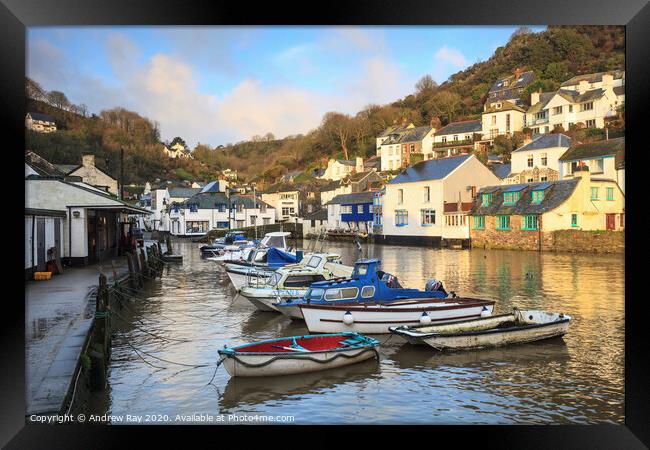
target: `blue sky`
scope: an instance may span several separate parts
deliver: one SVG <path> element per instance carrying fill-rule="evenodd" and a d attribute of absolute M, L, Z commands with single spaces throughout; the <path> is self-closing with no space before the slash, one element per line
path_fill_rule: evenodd
<path fill-rule="evenodd" d="M 369 103 L 384 104 L 413 93 L 415 81 L 427 73 L 440 83 L 456 72 L 490 57 L 496 48 L 505 44 L 517 26 L 343 27 L 193 27 L 33 27 L 28 30 L 27 74 L 46 89 L 63 91 L 73 103 L 86 104 L 92 113 L 118 106 L 133 110 L 159 123 L 164 140 L 180 134 L 192 148 L 199 141 L 213 146 L 234 142 L 270 132 L 279 137 L 307 132 L 317 126 L 325 112 L 338 111 L 353 114 Z M 530 27 L 536 32 L 545 27 Z"/>

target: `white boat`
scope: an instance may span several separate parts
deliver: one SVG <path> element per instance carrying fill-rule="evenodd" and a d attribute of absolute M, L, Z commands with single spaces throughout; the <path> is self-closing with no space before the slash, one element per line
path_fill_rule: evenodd
<path fill-rule="evenodd" d="M 391 327 L 390 332 L 403 337 L 413 344 L 426 344 L 438 350 L 457 350 L 486 348 L 525 343 L 562 336 L 568 332 L 571 316 L 561 313 L 555 313 L 536 310 L 521 310 L 514 308 L 512 313 L 442 325 L 406 326 Z"/>
<path fill-rule="evenodd" d="M 335 334 L 297 336 L 267 340 L 256 343 L 218 350 L 221 360 L 229 374 L 234 377 L 255 377 L 285 375 L 318 371 L 340 367 L 363 361 L 374 357 L 378 358 L 378 351 L 379 341 L 356 333 L 339 333 Z"/>
<path fill-rule="evenodd" d="M 277 308 L 272 304 L 292 299 L 302 298 L 312 283 L 331 279 L 335 277 L 350 277 L 354 268 L 340 263 L 340 255 L 332 253 L 316 253 L 304 258 L 300 263 L 283 267 L 277 270 L 267 278 L 265 283 L 260 283 L 261 278 L 254 278 L 258 282 L 249 283 L 241 288 L 240 294 L 246 298 L 260 310 L 279 312 Z"/>
<path fill-rule="evenodd" d="M 246 260 L 250 253 L 251 249 L 258 249 L 274 247 L 283 251 L 289 251 L 293 250 L 287 245 L 287 237 L 292 233 L 288 232 L 271 232 L 266 234 L 255 248 L 249 244 L 248 246 L 231 245 L 223 248 L 222 254 L 207 258 L 206 259 L 223 264 L 230 263 L 246 263 Z"/>
<path fill-rule="evenodd" d="M 356 303 L 331 305 L 299 303 L 299 307 L 310 333 L 333 333 L 347 331 L 372 334 L 385 334 L 390 332 L 388 328 L 396 326 L 449 322 L 483 317 L 491 315 L 495 301 L 467 298 L 449 298 L 443 299 L 400 301 L 372 305 L 367 303 L 363 304 Z"/>

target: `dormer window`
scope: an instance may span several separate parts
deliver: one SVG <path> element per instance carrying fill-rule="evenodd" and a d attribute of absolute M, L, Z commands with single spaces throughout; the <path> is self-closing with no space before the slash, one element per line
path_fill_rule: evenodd
<path fill-rule="evenodd" d="M 485 193 L 483 194 L 482 195 L 482 201 L 481 206 L 489 206 L 492 202 L 492 193 Z"/>
<path fill-rule="evenodd" d="M 520 192 L 505 192 L 503 195 L 503 203 L 504 205 L 508 205 L 515 204 L 520 198 Z"/>
<path fill-rule="evenodd" d="M 535 204 L 540 204 L 544 198 L 544 190 L 533 190 L 531 194 L 532 203 Z"/>

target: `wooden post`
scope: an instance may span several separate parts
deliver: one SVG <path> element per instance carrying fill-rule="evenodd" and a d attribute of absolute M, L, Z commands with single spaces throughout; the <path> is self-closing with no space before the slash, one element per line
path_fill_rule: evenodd
<path fill-rule="evenodd" d="M 136 275 L 133 253 L 130 252 L 126 252 L 127 262 L 129 270 L 131 285 L 132 288 L 135 288 L 137 280 Z"/>
<path fill-rule="evenodd" d="M 92 376 L 91 377 L 91 383 L 92 389 L 96 391 L 104 389 L 106 382 L 106 368 L 108 360 L 109 333 L 109 293 L 107 285 L 107 280 L 105 274 L 99 274 L 99 285 L 96 298 L 96 308 L 94 325 L 93 330 L 93 341 L 96 345 L 96 350 L 90 352 Z"/>
<path fill-rule="evenodd" d="M 141 270 L 140 271 L 143 275 L 148 276 L 149 276 L 149 269 L 146 257 L 145 258 L 144 250 L 140 248 L 140 259 L 139 257 L 140 266 Z"/>
<path fill-rule="evenodd" d="M 168 254 L 172 254 L 172 247 L 170 235 L 167 235 L 166 238 L 167 252 Z"/>
<path fill-rule="evenodd" d="M 162 256 L 162 248 L 161 243 L 159 240 L 156 244 L 157 252 L 157 256 L 160 257 Z"/>

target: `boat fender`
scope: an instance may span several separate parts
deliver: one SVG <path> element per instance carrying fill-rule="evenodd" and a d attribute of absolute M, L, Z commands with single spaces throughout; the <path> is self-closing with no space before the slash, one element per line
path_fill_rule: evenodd
<path fill-rule="evenodd" d="M 431 318 L 427 312 L 425 310 L 420 317 L 420 323 L 424 325 L 432 323 L 431 322 Z"/>
<path fill-rule="evenodd" d="M 489 309 L 485 306 L 484 305 L 480 315 L 482 317 L 487 317 L 491 316 L 491 311 L 490 313 Z"/>
<path fill-rule="evenodd" d="M 352 314 L 350 311 L 346 311 L 346 312 L 343 317 L 343 323 L 347 325 L 351 325 L 354 321 Z"/>

